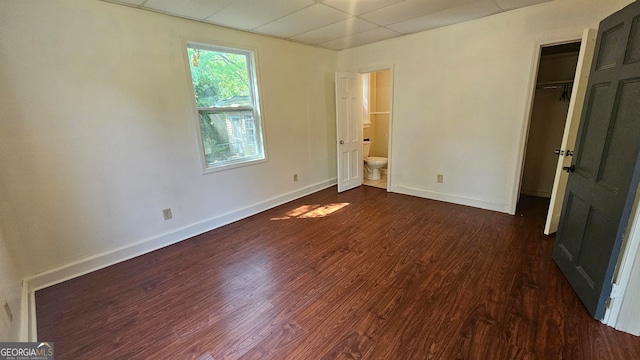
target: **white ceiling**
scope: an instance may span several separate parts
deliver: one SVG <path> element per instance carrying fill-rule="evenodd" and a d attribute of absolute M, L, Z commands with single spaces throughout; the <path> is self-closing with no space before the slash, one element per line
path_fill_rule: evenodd
<path fill-rule="evenodd" d="M 196 20 L 329 49 L 339 50 L 466 21 L 552 0 L 102 0 Z"/>

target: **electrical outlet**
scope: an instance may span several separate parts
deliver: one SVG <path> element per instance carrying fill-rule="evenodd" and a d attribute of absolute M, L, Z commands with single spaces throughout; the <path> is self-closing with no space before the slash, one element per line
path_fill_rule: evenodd
<path fill-rule="evenodd" d="M 295 173 L 293 175 L 293 181 L 296 182 L 298 181 L 298 175 L 299 174 Z"/>
<path fill-rule="evenodd" d="M 172 218 L 172 213 L 170 208 L 168 208 L 163 210 L 163 214 L 164 220 L 168 220 Z"/>
<path fill-rule="evenodd" d="M 437 182 L 439 183 L 443 183 L 443 176 L 442 174 L 438 174 L 437 177 Z"/>
<path fill-rule="evenodd" d="M 13 318 L 13 315 L 10 307 L 8 303 L 8 302 L 5 301 L 3 305 L 3 307 L 5 311 L 10 322 L 12 322 Z"/>

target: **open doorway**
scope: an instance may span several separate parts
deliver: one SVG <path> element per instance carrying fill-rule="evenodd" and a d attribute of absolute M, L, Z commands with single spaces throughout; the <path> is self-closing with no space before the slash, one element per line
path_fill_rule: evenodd
<path fill-rule="evenodd" d="M 391 69 L 376 71 L 362 74 L 363 90 L 363 157 L 364 161 L 363 178 L 363 185 L 387 189 L 389 184 L 389 153 L 391 102 Z"/>
<path fill-rule="evenodd" d="M 540 197 L 550 199 L 552 192 L 556 171 L 558 156 L 571 156 L 561 149 L 561 145 L 569 108 L 574 79 L 580 50 L 580 41 L 566 44 L 542 47 L 533 105 L 530 122 L 521 187 L 521 195 Z"/>

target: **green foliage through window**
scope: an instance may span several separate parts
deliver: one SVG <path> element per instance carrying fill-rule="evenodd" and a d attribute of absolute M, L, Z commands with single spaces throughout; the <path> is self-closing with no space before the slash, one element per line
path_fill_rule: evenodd
<path fill-rule="evenodd" d="M 188 53 L 190 61 L 190 66 L 196 99 L 196 103 L 198 107 L 210 107 L 215 106 L 219 102 L 235 98 L 243 98 L 248 99 L 249 95 L 247 59 L 244 55 L 199 49 L 195 48 L 188 48 Z"/>
<path fill-rule="evenodd" d="M 196 105 L 199 115 L 199 127 L 206 170 L 220 168 L 232 165 L 263 160 L 265 159 L 258 105 L 254 96 L 257 92 L 254 79 L 253 64 L 253 54 L 249 51 L 215 47 L 207 45 L 187 43 L 187 52 Z"/>

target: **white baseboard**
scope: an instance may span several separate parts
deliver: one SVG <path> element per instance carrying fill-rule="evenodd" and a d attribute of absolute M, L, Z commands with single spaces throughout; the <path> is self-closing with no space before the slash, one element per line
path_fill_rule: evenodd
<path fill-rule="evenodd" d="M 269 209 L 327 188 L 336 185 L 338 179 L 334 178 L 311 185 L 228 213 L 163 234 L 83 259 L 24 279 L 23 283 L 21 325 L 21 341 L 37 341 L 37 330 L 35 306 L 35 291 L 42 289 L 109 266 L 159 249 L 179 242 Z"/>
<path fill-rule="evenodd" d="M 495 203 L 483 200 L 442 193 L 396 185 L 393 186 L 391 191 L 402 194 L 415 196 L 429 199 L 442 201 L 457 204 L 480 208 L 499 212 L 508 213 L 510 212 L 510 204 Z"/>

